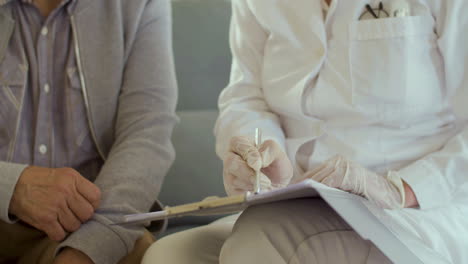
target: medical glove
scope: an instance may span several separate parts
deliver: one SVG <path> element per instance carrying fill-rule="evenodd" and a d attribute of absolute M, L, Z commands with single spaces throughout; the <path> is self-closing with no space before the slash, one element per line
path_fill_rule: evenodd
<path fill-rule="evenodd" d="M 382 208 L 389 209 L 396 209 L 403 208 L 405 204 L 405 194 L 402 179 L 394 172 L 389 172 L 386 178 L 370 171 L 356 163 L 338 155 L 328 160 L 321 166 L 310 172 L 308 172 L 306 178 L 310 178 L 331 187 L 336 188 L 362 196 L 373 202 Z"/>
<path fill-rule="evenodd" d="M 255 179 L 257 172 L 260 173 L 260 183 L 262 192 L 286 186 L 290 181 L 293 175 L 293 168 L 286 154 L 277 143 L 271 140 L 267 140 L 257 148 L 254 143 L 253 139 L 246 137 L 233 137 L 230 142 L 230 147 L 228 152 L 225 156 L 223 162 L 224 167 L 223 174 L 225 188 L 228 195 L 242 194 L 248 191 L 253 191 L 254 187 Z"/>

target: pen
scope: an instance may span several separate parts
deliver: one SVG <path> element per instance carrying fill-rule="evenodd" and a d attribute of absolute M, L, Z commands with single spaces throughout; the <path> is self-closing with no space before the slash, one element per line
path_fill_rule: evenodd
<path fill-rule="evenodd" d="M 260 170 L 258 171 L 256 171 L 255 179 L 254 192 L 255 194 L 260 193 L 261 189 L 260 180 Z M 255 131 L 255 147 L 260 148 L 258 147 L 262 144 L 261 133 L 261 132 L 259 128 L 256 128 Z"/>
<path fill-rule="evenodd" d="M 391 16 L 394 17 L 403 17 L 410 16 L 411 14 L 411 8 L 408 2 L 404 0 L 396 0 L 392 2 L 391 7 Z"/>

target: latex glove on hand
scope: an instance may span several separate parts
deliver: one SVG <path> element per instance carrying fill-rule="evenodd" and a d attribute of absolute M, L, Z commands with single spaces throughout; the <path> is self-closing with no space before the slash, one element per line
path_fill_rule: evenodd
<path fill-rule="evenodd" d="M 396 209 L 403 208 L 405 204 L 405 193 L 402 179 L 391 171 L 386 178 L 370 171 L 356 163 L 338 155 L 326 161 L 323 165 L 308 173 L 306 177 L 322 183 L 330 187 L 336 188 L 362 196 L 373 202 L 382 208 L 389 209 Z"/>
<path fill-rule="evenodd" d="M 233 137 L 230 142 L 229 150 L 224 158 L 223 163 L 224 167 L 223 174 L 225 188 L 228 195 L 233 195 L 242 194 L 248 191 L 253 191 L 255 181 L 256 173 L 260 172 L 262 190 L 270 190 L 283 187 L 288 185 L 293 176 L 293 168 L 286 154 L 277 143 L 271 140 L 267 140 L 257 148 L 252 139 L 245 137 Z"/>

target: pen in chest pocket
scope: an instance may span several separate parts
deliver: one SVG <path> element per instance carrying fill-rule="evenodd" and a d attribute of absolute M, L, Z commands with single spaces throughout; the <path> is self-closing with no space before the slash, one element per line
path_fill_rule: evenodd
<path fill-rule="evenodd" d="M 366 4 L 363 13 L 360 15 L 359 20 L 378 19 L 393 17 L 403 17 L 411 15 L 411 9 L 408 1 L 404 0 L 394 0 L 384 5 L 384 2 L 379 2 L 378 6 L 373 6 L 370 4 Z"/>
<path fill-rule="evenodd" d="M 409 4 L 408 1 L 404 0 L 395 0 L 391 2 L 390 9 L 390 15 L 393 17 L 403 17 L 410 16 L 411 14 L 411 9 Z"/>

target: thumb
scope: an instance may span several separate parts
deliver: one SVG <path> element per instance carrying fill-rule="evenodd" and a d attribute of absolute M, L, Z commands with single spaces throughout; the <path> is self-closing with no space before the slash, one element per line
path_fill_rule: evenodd
<path fill-rule="evenodd" d="M 273 185 L 280 186 L 285 186 L 289 183 L 293 176 L 293 168 L 291 163 L 287 155 L 283 150 L 279 144 L 272 140 L 265 141 L 260 147 L 259 151 L 262 157 L 262 171 L 271 181 Z"/>
<path fill-rule="evenodd" d="M 257 148 L 251 139 L 247 137 L 232 137 L 230 144 L 230 150 L 234 153 L 240 156 L 247 164 L 251 168 L 255 171 L 259 171 L 262 167 L 262 160 L 261 155 Z"/>
<path fill-rule="evenodd" d="M 270 166 L 274 161 L 278 159 L 283 152 L 280 147 L 275 141 L 271 140 L 267 140 L 260 146 L 259 151 L 261 156 L 262 162 L 262 168 L 265 168 Z"/>

